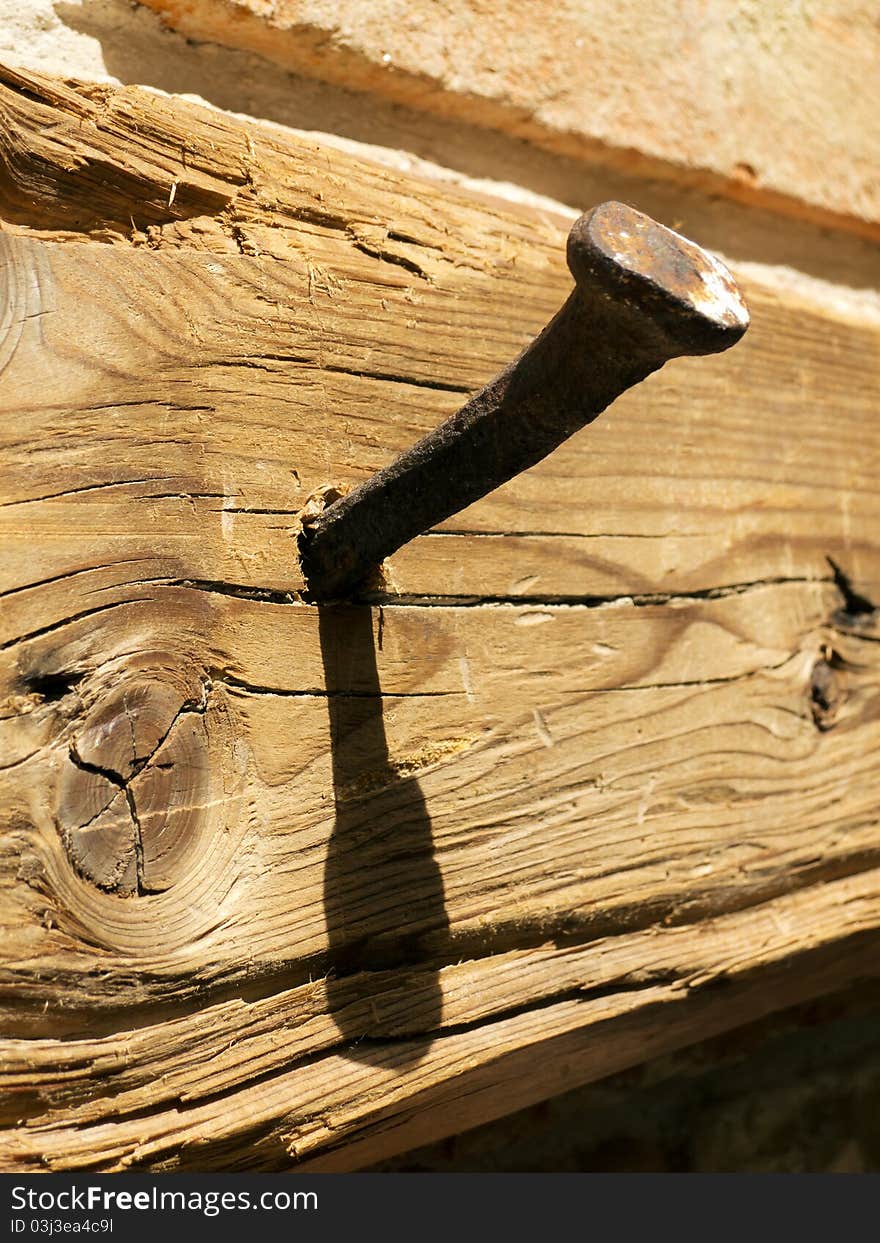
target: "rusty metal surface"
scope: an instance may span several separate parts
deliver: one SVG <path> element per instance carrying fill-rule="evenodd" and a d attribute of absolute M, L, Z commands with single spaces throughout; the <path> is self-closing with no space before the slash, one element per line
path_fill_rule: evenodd
<path fill-rule="evenodd" d="M 621 394 L 674 357 L 719 352 L 738 342 L 748 326 L 748 311 L 731 275 L 720 262 L 699 247 L 630 207 L 609 201 L 576 220 L 568 238 L 567 259 L 576 287 L 557 315 L 513 363 L 475 395 L 459 411 L 358 488 L 305 521 L 299 549 L 311 597 L 318 600 L 342 599 L 356 590 L 374 568 L 410 539 L 454 514 L 540 460 L 599 414 Z"/>

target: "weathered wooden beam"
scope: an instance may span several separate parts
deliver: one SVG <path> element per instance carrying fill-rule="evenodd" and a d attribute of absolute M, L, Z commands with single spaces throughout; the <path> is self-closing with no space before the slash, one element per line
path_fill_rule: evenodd
<path fill-rule="evenodd" d="M 659 372 L 551 458 L 390 559 L 387 592 L 369 605 L 319 609 L 303 602 L 296 553 L 299 513 L 316 488 L 360 480 L 455 407 L 520 348 L 565 296 L 564 224 L 398 175 L 274 131 L 135 89 L 80 86 L 4 71 L 0 77 L 3 469 L 0 652 L 0 812 L 2 823 L 4 1162 L 17 1168 L 342 1168 L 373 1161 L 874 971 L 880 918 L 878 797 L 872 771 L 880 733 L 876 592 L 880 591 L 878 329 L 751 283 L 751 333 L 732 353 Z"/>

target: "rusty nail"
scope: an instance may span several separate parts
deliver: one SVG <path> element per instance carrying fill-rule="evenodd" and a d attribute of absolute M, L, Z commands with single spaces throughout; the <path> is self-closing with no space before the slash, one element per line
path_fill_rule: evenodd
<path fill-rule="evenodd" d="M 576 286 L 563 307 L 519 357 L 451 417 L 369 479 L 304 524 L 300 547 L 308 590 L 314 600 L 340 599 L 357 588 L 371 571 L 406 542 L 460 510 L 535 463 L 592 420 L 626 390 L 675 357 L 720 352 L 737 342 L 748 326 L 749 314 L 734 280 L 722 263 L 693 243 L 626 205 L 607 201 L 579 218 L 569 233 L 566 256 Z"/>

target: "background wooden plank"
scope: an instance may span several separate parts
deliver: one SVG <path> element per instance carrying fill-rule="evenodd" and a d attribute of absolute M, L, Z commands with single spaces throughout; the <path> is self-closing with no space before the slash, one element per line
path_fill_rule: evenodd
<path fill-rule="evenodd" d="M 636 0 L 595 0 L 589 5 L 494 0 L 490 6 L 470 0 L 443 7 L 430 0 L 273 0 L 140 0 L 184 35 L 254 52 L 290 70 L 446 118 L 463 120 L 580 160 L 694 185 L 798 215 L 824 216 L 851 227 L 868 224 L 875 236 L 880 206 L 874 174 L 880 154 L 876 116 L 880 100 L 876 86 L 880 39 L 871 11 L 859 0 L 819 0 L 808 8 L 740 0 L 725 6 L 683 6 L 679 0 L 660 0 L 648 9 Z"/>

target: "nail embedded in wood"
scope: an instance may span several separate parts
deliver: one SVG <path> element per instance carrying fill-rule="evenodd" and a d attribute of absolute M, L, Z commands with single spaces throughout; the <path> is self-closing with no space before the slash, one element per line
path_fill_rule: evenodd
<path fill-rule="evenodd" d="M 674 357 L 722 352 L 739 340 L 750 323 L 747 308 L 731 274 L 714 256 L 638 211 L 615 201 L 599 205 L 575 221 L 568 238 L 567 259 L 576 286 L 563 307 L 523 353 L 456 413 L 378 473 L 304 523 L 300 544 L 303 570 L 311 597 L 317 600 L 342 598 L 354 591 L 380 563 L 412 538 L 451 516 L 537 462 L 597 416 L 620 395 Z"/>

